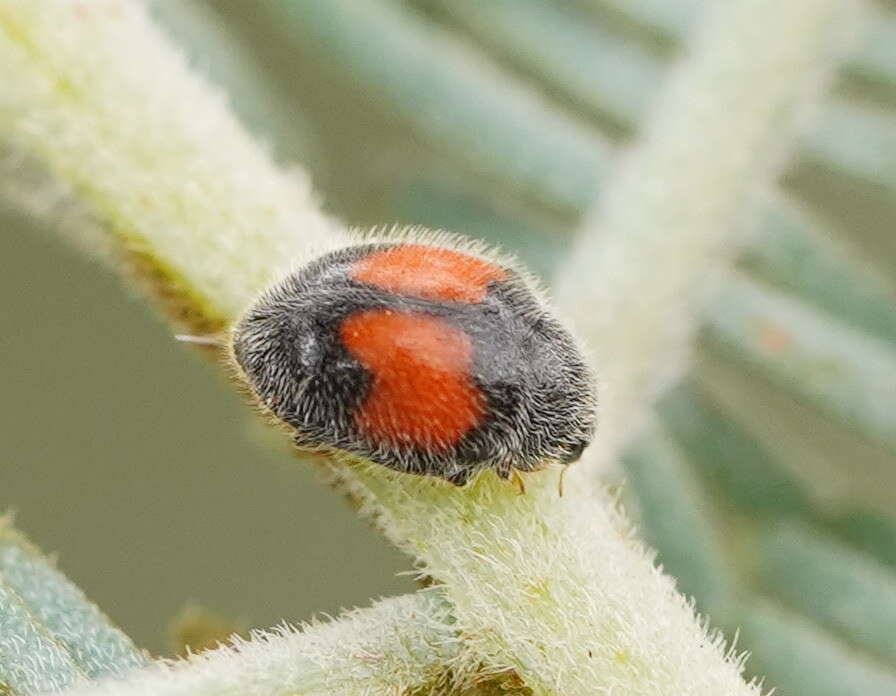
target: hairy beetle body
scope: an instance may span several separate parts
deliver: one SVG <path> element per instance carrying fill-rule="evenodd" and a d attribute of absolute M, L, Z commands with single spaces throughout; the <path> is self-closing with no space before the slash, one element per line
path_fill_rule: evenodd
<path fill-rule="evenodd" d="M 489 467 L 505 478 L 515 469 L 528 472 L 554 461 L 567 463 L 576 459 L 593 435 L 595 402 L 592 377 L 572 337 L 549 312 L 524 276 L 514 269 L 464 251 L 411 241 L 387 241 L 359 245 L 332 252 L 290 275 L 266 292 L 241 319 L 233 333 L 233 353 L 253 390 L 276 416 L 294 428 L 297 445 L 308 450 L 342 450 L 399 471 L 437 476 L 462 485 L 476 472 Z"/>

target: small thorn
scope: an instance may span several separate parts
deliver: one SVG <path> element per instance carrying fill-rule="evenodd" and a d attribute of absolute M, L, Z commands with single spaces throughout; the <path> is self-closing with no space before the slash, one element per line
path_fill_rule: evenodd
<path fill-rule="evenodd" d="M 568 465 L 564 465 L 561 470 L 558 481 L 558 491 L 559 497 L 563 497 L 564 491 L 564 480 L 566 473 L 568 469 Z"/>
<path fill-rule="evenodd" d="M 526 491 L 525 484 L 523 479 L 521 475 L 518 470 L 513 469 L 510 475 L 510 479 L 512 483 L 516 486 L 519 492 L 519 495 L 525 495 Z"/>
<path fill-rule="evenodd" d="M 211 336 L 199 336 L 183 334 L 175 334 L 175 339 L 181 342 L 218 347 L 224 347 L 225 343 L 221 339 Z"/>

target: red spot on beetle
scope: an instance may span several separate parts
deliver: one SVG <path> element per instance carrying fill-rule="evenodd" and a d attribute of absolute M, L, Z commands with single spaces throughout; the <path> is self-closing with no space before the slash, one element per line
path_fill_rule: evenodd
<path fill-rule="evenodd" d="M 433 451 L 442 451 L 457 443 L 468 431 L 480 423 L 485 409 L 484 398 L 470 377 L 472 347 L 470 339 L 462 330 L 434 316 L 383 309 L 370 309 L 349 316 L 339 328 L 343 344 L 373 376 L 370 392 L 355 414 L 355 421 L 361 432 L 373 441 L 394 446 L 417 446 Z"/>
<path fill-rule="evenodd" d="M 350 276 L 355 280 L 392 292 L 432 300 L 474 303 L 482 301 L 486 296 L 489 282 L 503 280 L 507 277 L 505 271 L 495 264 L 449 249 L 413 244 L 403 244 L 373 253 L 355 262 L 350 271 Z"/>

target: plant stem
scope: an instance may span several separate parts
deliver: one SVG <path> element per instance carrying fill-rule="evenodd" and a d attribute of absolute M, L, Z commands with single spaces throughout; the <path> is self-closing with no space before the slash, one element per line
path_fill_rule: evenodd
<path fill-rule="evenodd" d="M 713 6 L 656 106 L 639 145 L 629 154 L 584 227 L 559 275 L 556 295 L 592 348 L 603 385 L 600 436 L 588 456 L 598 468 L 609 465 L 639 426 L 653 401 L 684 370 L 698 308 L 713 278 L 728 265 L 739 248 L 746 227 L 743 212 L 756 206 L 752 198 L 772 183 L 793 130 L 795 115 L 817 100 L 817 87 L 831 70 L 844 29 L 860 6 L 843 0 L 800 0 L 783 4 L 770 0 L 736 0 Z"/>
<path fill-rule="evenodd" d="M 0 518 L 0 580 L 6 590 L 18 599 L 41 631 L 64 652 L 80 673 L 89 678 L 98 678 L 125 672 L 146 663 L 147 657 L 86 598 L 84 594 L 18 533 L 11 526 L 8 520 Z"/>
<path fill-rule="evenodd" d="M 319 210 L 302 173 L 282 173 L 225 108 L 223 96 L 188 69 L 186 58 L 155 30 L 140 5 L 133 1 L 99 0 L 90 3 L 50 0 L 23 3 L 5 0 L 0 5 L 0 61 L 7 76 L 0 90 L 0 133 L 49 170 L 59 188 L 88 204 L 107 233 L 113 236 L 124 258 L 165 299 L 175 316 L 208 331 L 222 328 L 271 278 L 293 262 L 340 242 L 340 232 Z"/>
<path fill-rule="evenodd" d="M 425 591 L 413 595 L 381 601 L 371 608 L 349 612 L 340 618 L 324 624 L 312 623 L 298 630 L 285 626 L 270 632 L 257 632 L 248 640 L 234 639 L 228 645 L 191 656 L 187 660 L 158 662 L 121 680 L 99 682 L 66 692 L 66 696 L 289 696 L 330 694 L 342 696 L 391 696 L 423 689 L 432 690 L 461 675 L 448 672 L 461 651 L 448 604 L 435 591 Z"/>

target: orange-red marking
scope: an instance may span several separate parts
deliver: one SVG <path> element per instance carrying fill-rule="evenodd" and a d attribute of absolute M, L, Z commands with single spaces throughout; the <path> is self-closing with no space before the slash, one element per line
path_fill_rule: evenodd
<path fill-rule="evenodd" d="M 394 446 L 413 445 L 434 451 L 441 451 L 456 443 L 481 421 L 485 409 L 484 398 L 469 375 L 472 359 L 472 345 L 466 333 L 441 319 L 425 314 L 401 312 L 385 309 L 371 309 L 349 316 L 340 327 L 340 335 L 344 345 L 373 376 L 371 390 L 355 414 L 355 421 L 362 433 L 373 441 Z"/>
<path fill-rule="evenodd" d="M 506 279 L 506 272 L 495 264 L 450 249 L 414 244 L 404 244 L 371 254 L 354 263 L 349 274 L 353 279 L 392 292 L 431 300 L 463 302 L 481 302 L 486 296 L 489 282 Z"/>

